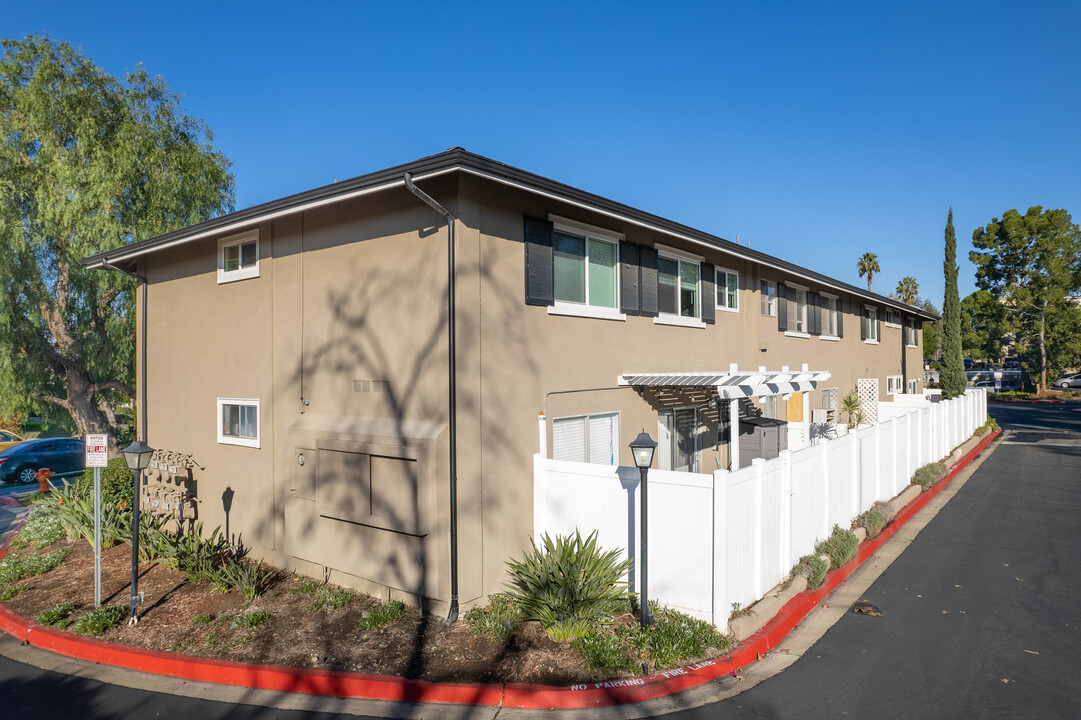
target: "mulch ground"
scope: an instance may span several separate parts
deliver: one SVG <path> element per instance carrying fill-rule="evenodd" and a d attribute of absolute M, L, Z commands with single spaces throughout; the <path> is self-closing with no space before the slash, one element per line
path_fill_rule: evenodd
<path fill-rule="evenodd" d="M 526 622 L 506 645 L 473 633 L 464 619 L 447 626 L 440 619 L 407 607 L 403 619 L 372 630 L 358 630 L 357 625 L 364 612 L 378 604 L 375 599 L 358 593 L 348 605 L 331 611 L 309 611 L 312 597 L 297 590 L 303 578 L 281 573 L 263 595 L 248 603 L 234 590 L 223 594 L 209 583 L 190 583 L 184 574 L 158 562 L 140 564 L 139 590 L 145 593 L 138 625 L 113 628 L 100 638 L 106 642 L 184 655 L 281 666 L 392 675 L 438 682 L 513 682 L 563 685 L 607 679 L 590 672 L 570 643 L 550 640 L 537 622 Z M 84 540 L 65 540 L 35 552 L 50 552 L 64 547 L 71 552 L 62 565 L 44 574 L 18 581 L 24 589 L 4 605 L 28 620 L 64 601 L 75 604 L 72 620 L 93 609 L 93 551 Z M 121 544 L 102 552 L 102 603 L 127 607 L 130 595 L 131 547 Z M 236 626 L 233 620 L 246 612 L 267 612 L 270 619 L 255 628 Z M 214 616 L 209 623 L 192 622 L 200 613 Z"/>

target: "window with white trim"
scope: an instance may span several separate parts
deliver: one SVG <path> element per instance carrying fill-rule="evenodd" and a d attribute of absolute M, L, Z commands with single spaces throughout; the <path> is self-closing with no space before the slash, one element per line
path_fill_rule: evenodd
<path fill-rule="evenodd" d="M 891 395 L 903 393 L 903 379 L 901 375 L 893 375 L 891 376 L 887 376 L 887 395 Z"/>
<path fill-rule="evenodd" d="M 553 420 L 553 459 L 576 462 L 583 462 L 607 465 L 618 465 L 619 416 L 617 412 L 560 418 Z"/>
<path fill-rule="evenodd" d="M 259 276 L 259 234 L 258 229 L 219 239 L 218 243 L 217 266 L 218 284 L 251 278 Z"/>
<path fill-rule="evenodd" d="M 901 327 L 901 317 L 899 312 L 895 310 L 887 308 L 885 311 L 884 321 L 887 326 L 894 327 Z"/>
<path fill-rule="evenodd" d="M 822 329 L 822 334 L 830 337 L 839 337 L 841 320 L 839 306 L 839 299 L 833 296 L 821 294 L 822 306 L 825 311 L 824 314 L 825 323 Z"/>
<path fill-rule="evenodd" d="M 777 300 L 776 295 L 776 285 L 773 281 L 760 280 L 761 312 L 762 316 L 776 317 L 777 313 L 776 304 Z"/>
<path fill-rule="evenodd" d="M 556 223 L 553 235 L 553 267 L 554 297 L 556 304 L 568 304 L 589 306 L 614 310 L 618 307 L 619 278 L 618 267 L 618 239 Z"/>
<path fill-rule="evenodd" d="M 260 400 L 256 399 L 217 398 L 217 435 L 219 444 L 228 444 L 260 448 L 259 419 Z"/>
<path fill-rule="evenodd" d="M 700 318 L 700 265 L 698 261 L 672 255 L 660 254 L 658 258 L 658 310 L 661 315 L 674 315 L 685 318 Z"/>
<path fill-rule="evenodd" d="M 918 394 L 918 381 L 915 379 L 908 381 L 908 394 Z"/>
<path fill-rule="evenodd" d="M 737 272 L 721 268 L 716 268 L 715 278 L 716 288 L 716 309 L 732 312 L 738 312 L 739 308 L 738 296 L 739 282 L 739 276 Z"/>

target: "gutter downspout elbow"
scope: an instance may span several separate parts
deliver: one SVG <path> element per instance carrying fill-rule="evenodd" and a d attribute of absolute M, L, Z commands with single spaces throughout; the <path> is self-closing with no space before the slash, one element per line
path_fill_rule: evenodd
<path fill-rule="evenodd" d="M 459 612 L 458 565 L 457 532 L 458 528 L 457 505 L 457 470 L 455 333 L 456 327 L 455 298 L 455 216 L 413 183 L 411 175 L 407 171 L 403 177 L 405 187 L 446 219 L 448 231 L 448 244 L 447 248 L 448 268 L 448 365 L 449 386 L 448 390 L 449 412 L 448 430 L 449 436 L 450 538 L 450 572 L 451 588 L 450 607 L 443 623 L 450 624 L 457 620 Z"/>

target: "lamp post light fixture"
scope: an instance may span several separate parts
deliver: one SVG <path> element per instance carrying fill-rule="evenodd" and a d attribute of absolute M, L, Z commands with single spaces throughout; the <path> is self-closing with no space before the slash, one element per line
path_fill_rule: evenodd
<path fill-rule="evenodd" d="M 648 470 L 652 463 L 657 444 L 644 430 L 630 444 L 634 461 L 640 472 L 640 516 L 640 625 L 645 626 L 653 625 L 654 621 L 650 613 L 648 601 L 648 584 L 647 579 L 648 555 L 647 551 L 648 527 L 647 478 Z"/>
<path fill-rule="evenodd" d="M 128 466 L 133 472 L 132 561 L 132 571 L 129 625 L 134 625 L 138 623 L 137 608 L 141 601 L 138 589 L 139 533 L 140 523 L 140 505 L 141 493 L 140 480 L 141 472 L 148 467 L 152 456 L 155 450 L 141 440 L 137 440 L 122 450 Z"/>

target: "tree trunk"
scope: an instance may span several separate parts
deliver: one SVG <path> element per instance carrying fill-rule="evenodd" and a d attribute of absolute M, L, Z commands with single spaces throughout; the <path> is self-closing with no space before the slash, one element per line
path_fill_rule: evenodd
<path fill-rule="evenodd" d="M 90 391 L 91 384 L 85 374 L 74 368 L 68 367 L 65 376 L 65 385 L 67 393 L 67 409 L 76 425 L 78 433 L 82 437 L 89 433 L 107 433 L 109 437 L 109 457 L 119 457 L 120 453 L 115 428 L 111 426 L 98 404 L 96 398 Z"/>
<path fill-rule="evenodd" d="M 1041 307 L 1039 330 L 1040 372 L 1040 381 L 1039 390 L 1042 394 L 1047 391 L 1047 352 L 1045 340 L 1046 328 L 1046 300 L 1042 309 Z"/>

